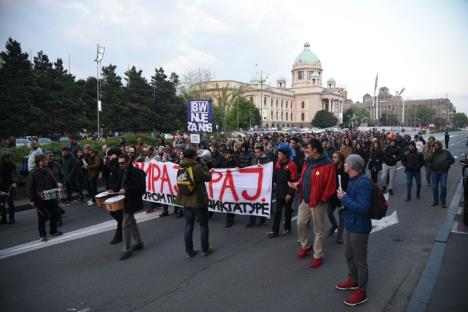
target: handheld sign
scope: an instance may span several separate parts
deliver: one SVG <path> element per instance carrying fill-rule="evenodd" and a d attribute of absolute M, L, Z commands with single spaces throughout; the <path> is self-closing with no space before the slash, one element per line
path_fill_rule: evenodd
<path fill-rule="evenodd" d="M 189 102 L 188 109 L 188 132 L 212 132 L 212 114 L 213 116 L 212 109 L 212 102 L 208 100 L 193 100 Z"/>

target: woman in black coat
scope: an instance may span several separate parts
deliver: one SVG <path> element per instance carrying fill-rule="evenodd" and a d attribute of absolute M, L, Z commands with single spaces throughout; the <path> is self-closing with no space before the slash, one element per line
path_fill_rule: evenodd
<path fill-rule="evenodd" d="M 371 172 L 371 177 L 373 182 L 377 184 L 378 178 L 378 172 L 382 170 L 382 166 L 384 158 L 384 154 L 380 144 L 378 141 L 375 141 L 372 146 L 372 149 L 370 155 L 370 160 L 368 166 L 368 167 Z"/>

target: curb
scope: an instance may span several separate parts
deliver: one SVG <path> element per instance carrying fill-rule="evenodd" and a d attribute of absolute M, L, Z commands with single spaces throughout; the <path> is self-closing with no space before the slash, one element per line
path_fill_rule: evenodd
<path fill-rule="evenodd" d="M 409 303 L 406 309 L 409 312 L 413 312 L 426 311 L 431 299 L 432 293 L 435 287 L 442 264 L 448 239 L 450 234 L 453 222 L 456 215 L 463 192 L 463 179 L 462 177 L 455 192 L 449 207 L 447 215 L 445 220 L 435 237 L 431 253 L 428 259 L 421 277 L 415 289 L 414 290 Z"/>

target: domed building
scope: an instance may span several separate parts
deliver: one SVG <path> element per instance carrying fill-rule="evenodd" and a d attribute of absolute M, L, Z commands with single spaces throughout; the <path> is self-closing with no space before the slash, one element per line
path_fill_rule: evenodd
<path fill-rule="evenodd" d="M 212 98 L 214 105 L 219 103 L 219 91 L 224 88 L 233 89 L 239 89 L 244 96 L 255 104 L 259 110 L 262 118 L 262 127 L 275 127 L 279 128 L 290 127 L 309 128 L 317 111 L 325 109 L 335 114 L 341 124 L 343 116 L 343 106 L 347 99 L 347 93 L 344 88 L 336 87 L 336 82 L 332 77 L 327 80 L 326 87 L 322 86 L 323 72 L 321 62 L 317 55 L 310 50 L 310 44 L 305 42 L 303 51 L 296 57 L 291 69 L 291 87 L 287 87 L 286 79 L 281 76 L 276 79 L 276 86 L 271 86 L 266 83 L 266 76 L 261 72 L 255 72 L 248 84 L 231 80 L 213 81 L 198 84 L 193 87 L 203 91 L 204 96 Z"/>

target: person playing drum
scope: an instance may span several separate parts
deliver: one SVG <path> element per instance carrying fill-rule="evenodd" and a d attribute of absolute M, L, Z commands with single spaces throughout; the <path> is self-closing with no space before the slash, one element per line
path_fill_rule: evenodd
<path fill-rule="evenodd" d="M 122 231 L 124 244 L 120 259 L 124 260 L 130 257 L 134 251 L 143 249 L 143 245 L 134 216 L 134 213 L 143 208 L 143 202 L 142 197 L 146 191 L 146 182 L 145 173 L 140 169 L 133 166 L 131 157 L 127 154 L 122 154 L 118 160 L 119 167 L 121 168 L 120 183 L 120 189 L 119 193 L 125 196 L 123 214 L 123 233 Z M 132 239 L 136 242 L 132 247 L 131 245 Z"/>
<path fill-rule="evenodd" d="M 47 169 L 47 157 L 41 154 L 35 157 L 36 167 L 31 172 L 28 178 L 27 188 L 31 206 L 37 210 L 39 231 L 41 241 L 46 242 L 47 240 L 47 236 L 45 222 L 48 216 L 50 219 L 50 229 L 49 234 L 53 236 L 58 236 L 64 233 L 57 231 L 57 222 L 59 210 L 56 197 L 57 183 L 52 175 Z"/>
<path fill-rule="evenodd" d="M 118 158 L 121 154 L 120 149 L 116 148 L 111 148 L 108 152 L 109 160 L 106 165 L 108 172 L 108 182 L 107 191 L 119 192 L 120 188 L 119 178 L 121 175 L 121 171 L 119 167 Z M 108 212 L 114 218 L 117 223 L 117 227 L 113 238 L 110 242 L 110 244 L 116 244 L 122 242 L 122 228 L 123 214 L 123 210 L 121 210 Z"/>

